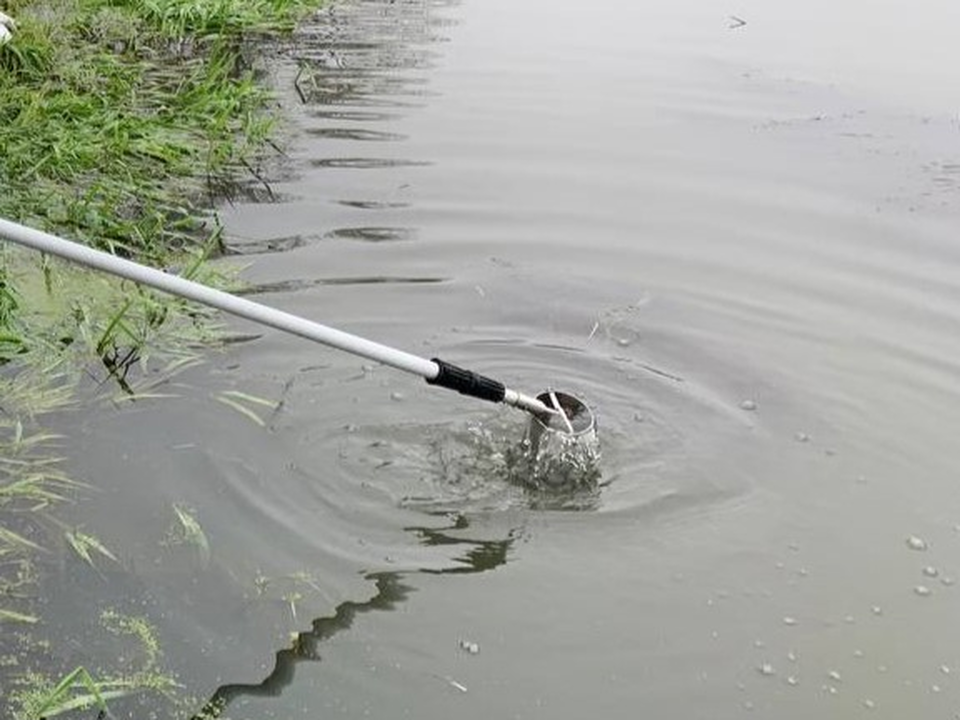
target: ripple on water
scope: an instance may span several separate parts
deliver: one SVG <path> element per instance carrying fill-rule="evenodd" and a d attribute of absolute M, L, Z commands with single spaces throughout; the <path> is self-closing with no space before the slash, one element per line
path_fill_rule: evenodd
<path fill-rule="evenodd" d="M 489 406 L 430 389 L 403 393 L 404 403 L 393 403 L 392 416 L 408 415 L 401 422 L 388 422 L 356 423 L 347 435 L 334 430 L 311 442 L 311 453 L 319 457 L 337 455 L 343 482 L 377 487 L 396 506 L 426 512 L 484 512 L 522 508 L 537 510 L 572 510 L 639 515 L 652 519 L 696 516 L 747 496 L 751 487 L 742 437 L 750 428 L 734 398 L 726 404 L 691 379 L 673 380 L 668 372 L 653 373 L 600 353 L 501 341 L 468 343 L 468 348 L 445 348 L 451 356 L 470 354 L 476 369 L 530 391 L 531 378 L 550 377 L 551 385 L 585 399 L 597 415 L 600 454 L 585 465 L 581 476 L 590 478 L 571 491 L 569 484 L 559 489 L 537 480 L 524 442 L 529 424 L 528 416 L 511 409 L 493 410 Z M 387 370 L 373 373 L 361 382 L 324 387 L 325 401 L 329 406 L 353 407 L 376 405 L 391 394 L 382 388 L 395 377 Z"/>

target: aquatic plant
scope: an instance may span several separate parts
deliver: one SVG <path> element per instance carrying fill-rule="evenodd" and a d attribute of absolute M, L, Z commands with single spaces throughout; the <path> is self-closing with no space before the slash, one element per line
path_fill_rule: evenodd
<path fill-rule="evenodd" d="M 56 716 L 74 710 L 97 708 L 102 716 L 109 713 L 108 704 L 119 699 L 145 693 L 157 693 L 166 698 L 171 705 L 177 706 L 179 700 L 172 695 L 179 687 L 173 677 L 159 669 L 161 654 L 156 628 L 143 617 L 125 615 L 114 610 L 105 610 L 101 615 L 100 622 L 105 631 L 118 637 L 131 639 L 135 646 L 133 655 L 141 657 L 131 670 L 93 674 L 85 666 L 78 666 L 56 681 L 42 673 L 30 672 L 21 677 L 13 694 L 14 716 L 17 720 L 39 720 Z M 132 660 L 128 657 L 125 664 L 129 665 Z"/>
<path fill-rule="evenodd" d="M 247 182 L 262 183 L 259 167 L 275 151 L 270 140 L 276 126 L 268 91 L 259 81 L 249 36 L 289 28 L 311 4 L 298 0 L 7 0 L 3 9 L 18 19 L 15 33 L 0 48 L 0 215 L 212 284 L 226 283 L 205 261 L 223 249 L 213 205 Z M 0 715 L 32 720 L 82 708 L 105 709 L 107 703 L 148 690 L 171 693 L 176 684 L 158 669 L 159 645 L 147 622 L 104 616 L 102 631 L 109 636 L 133 636 L 145 650 L 141 668 L 132 673 L 86 666 L 61 667 L 42 631 L 43 569 L 61 548 L 98 572 L 118 559 L 94 530 L 66 526 L 55 517 L 59 506 L 85 495 L 90 489 L 68 476 L 56 451 L 57 437 L 42 428 L 43 415 L 85 402 L 126 402 L 169 396 L 164 386 L 174 374 L 197 362 L 219 331 L 212 313 L 191 304 L 0 244 L 0 625 Z M 209 544 L 192 511 L 174 507 L 177 537 L 209 562 Z M 245 396 L 227 396 L 236 405 L 260 404 Z"/>

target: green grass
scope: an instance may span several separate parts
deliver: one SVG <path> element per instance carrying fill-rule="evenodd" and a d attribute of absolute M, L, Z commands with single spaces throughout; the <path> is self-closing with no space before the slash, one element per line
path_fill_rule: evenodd
<path fill-rule="evenodd" d="M 272 149 L 277 120 L 255 64 L 260 35 L 290 30 L 301 15 L 321 2 L 312 0 L 6 0 L 2 8 L 19 22 L 14 38 L 0 48 L 0 216 L 160 267 L 176 266 L 181 274 L 212 285 L 228 282 L 210 270 L 206 260 L 222 248 L 214 208 L 225 192 L 260 176 L 258 169 Z M 174 682 L 158 669 L 159 644 L 146 620 L 104 616 L 102 631 L 116 641 L 128 636 L 145 648 L 143 666 L 132 674 L 115 669 L 62 666 L 57 650 L 43 635 L 43 567 L 57 566 L 57 552 L 73 553 L 90 572 L 100 572 L 118 560 L 94 529 L 68 527 L 56 516 L 60 507 L 86 498 L 93 490 L 70 477 L 57 453 L 58 438 L 43 429 L 43 415 L 105 401 L 129 401 L 166 396 L 169 377 L 198 360 L 219 332 L 212 311 L 33 253 L 0 241 L 0 715 L 24 720 L 101 709 L 132 694 L 173 692 Z M 209 558 L 209 545 L 195 516 L 178 505 L 174 508 L 180 541 L 195 546 L 202 562 Z M 232 408 L 254 417 L 250 396 L 228 398 Z"/>
<path fill-rule="evenodd" d="M 6 190 L 0 197 L 0 215 L 70 236 L 119 253 L 157 262 L 203 238 L 212 199 L 228 180 L 254 167 L 271 131 L 274 119 L 264 112 L 270 98 L 246 58 L 245 39 L 250 33 L 289 28 L 304 6 L 299 0 L 144 0 L 120 2 L 101 0 L 20 0 L 7 8 L 19 21 L 14 40 L 0 47 L 0 178 Z"/>

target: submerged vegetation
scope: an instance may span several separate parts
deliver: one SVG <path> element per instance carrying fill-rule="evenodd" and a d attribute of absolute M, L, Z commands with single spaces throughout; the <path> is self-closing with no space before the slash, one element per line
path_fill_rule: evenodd
<path fill-rule="evenodd" d="M 17 21 L 0 50 L 0 216 L 156 266 L 177 267 L 180 274 L 212 284 L 224 281 L 205 262 L 222 249 L 213 206 L 245 183 L 259 182 L 263 159 L 275 153 L 269 91 L 260 83 L 254 62 L 260 36 L 292 29 L 300 15 L 320 2 L 304 0 L 7 0 L 2 10 Z M 34 720 L 82 708 L 104 709 L 112 700 L 143 692 L 170 696 L 176 685 L 161 669 L 156 634 L 145 619 L 104 613 L 100 629 L 104 637 L 137 642 L 143 659 L 138 670 L 70 665 L 45 631 L 42 591 L 45 569 L 57 566 L 56 555 L 72 554 L 93 574 L 120 561 L 92 528 L 68 527 L 57 515 L 58 507 L 86 496 L 92 490 L 67 474 L 56 451 L 59 438 L 44 430 L 43 417 L 113 393 L 112 401 L 126 401 L 160 396 L 170 375 L 197 361 L 201 348 L 217 336 L 214 316 L 202 308 L 22 250 L 0 240 L 0 716 Z M 176 507 L 181 539 L 208 553 L 202 531 L 187 509 Z"/>

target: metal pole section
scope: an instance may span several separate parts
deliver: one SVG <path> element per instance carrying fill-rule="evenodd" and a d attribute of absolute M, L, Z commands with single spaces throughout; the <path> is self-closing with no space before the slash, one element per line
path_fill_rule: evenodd
<path fill-rule="evenodd" d="M 439 375 L 440 369 L 437 363 L 258 303 L 82 245 L 0 218 L 0 237 L 36 250 L 52 254 L 62 258 L 213 307 L 234 315 L 358 355 L 431 380 Z"/>

